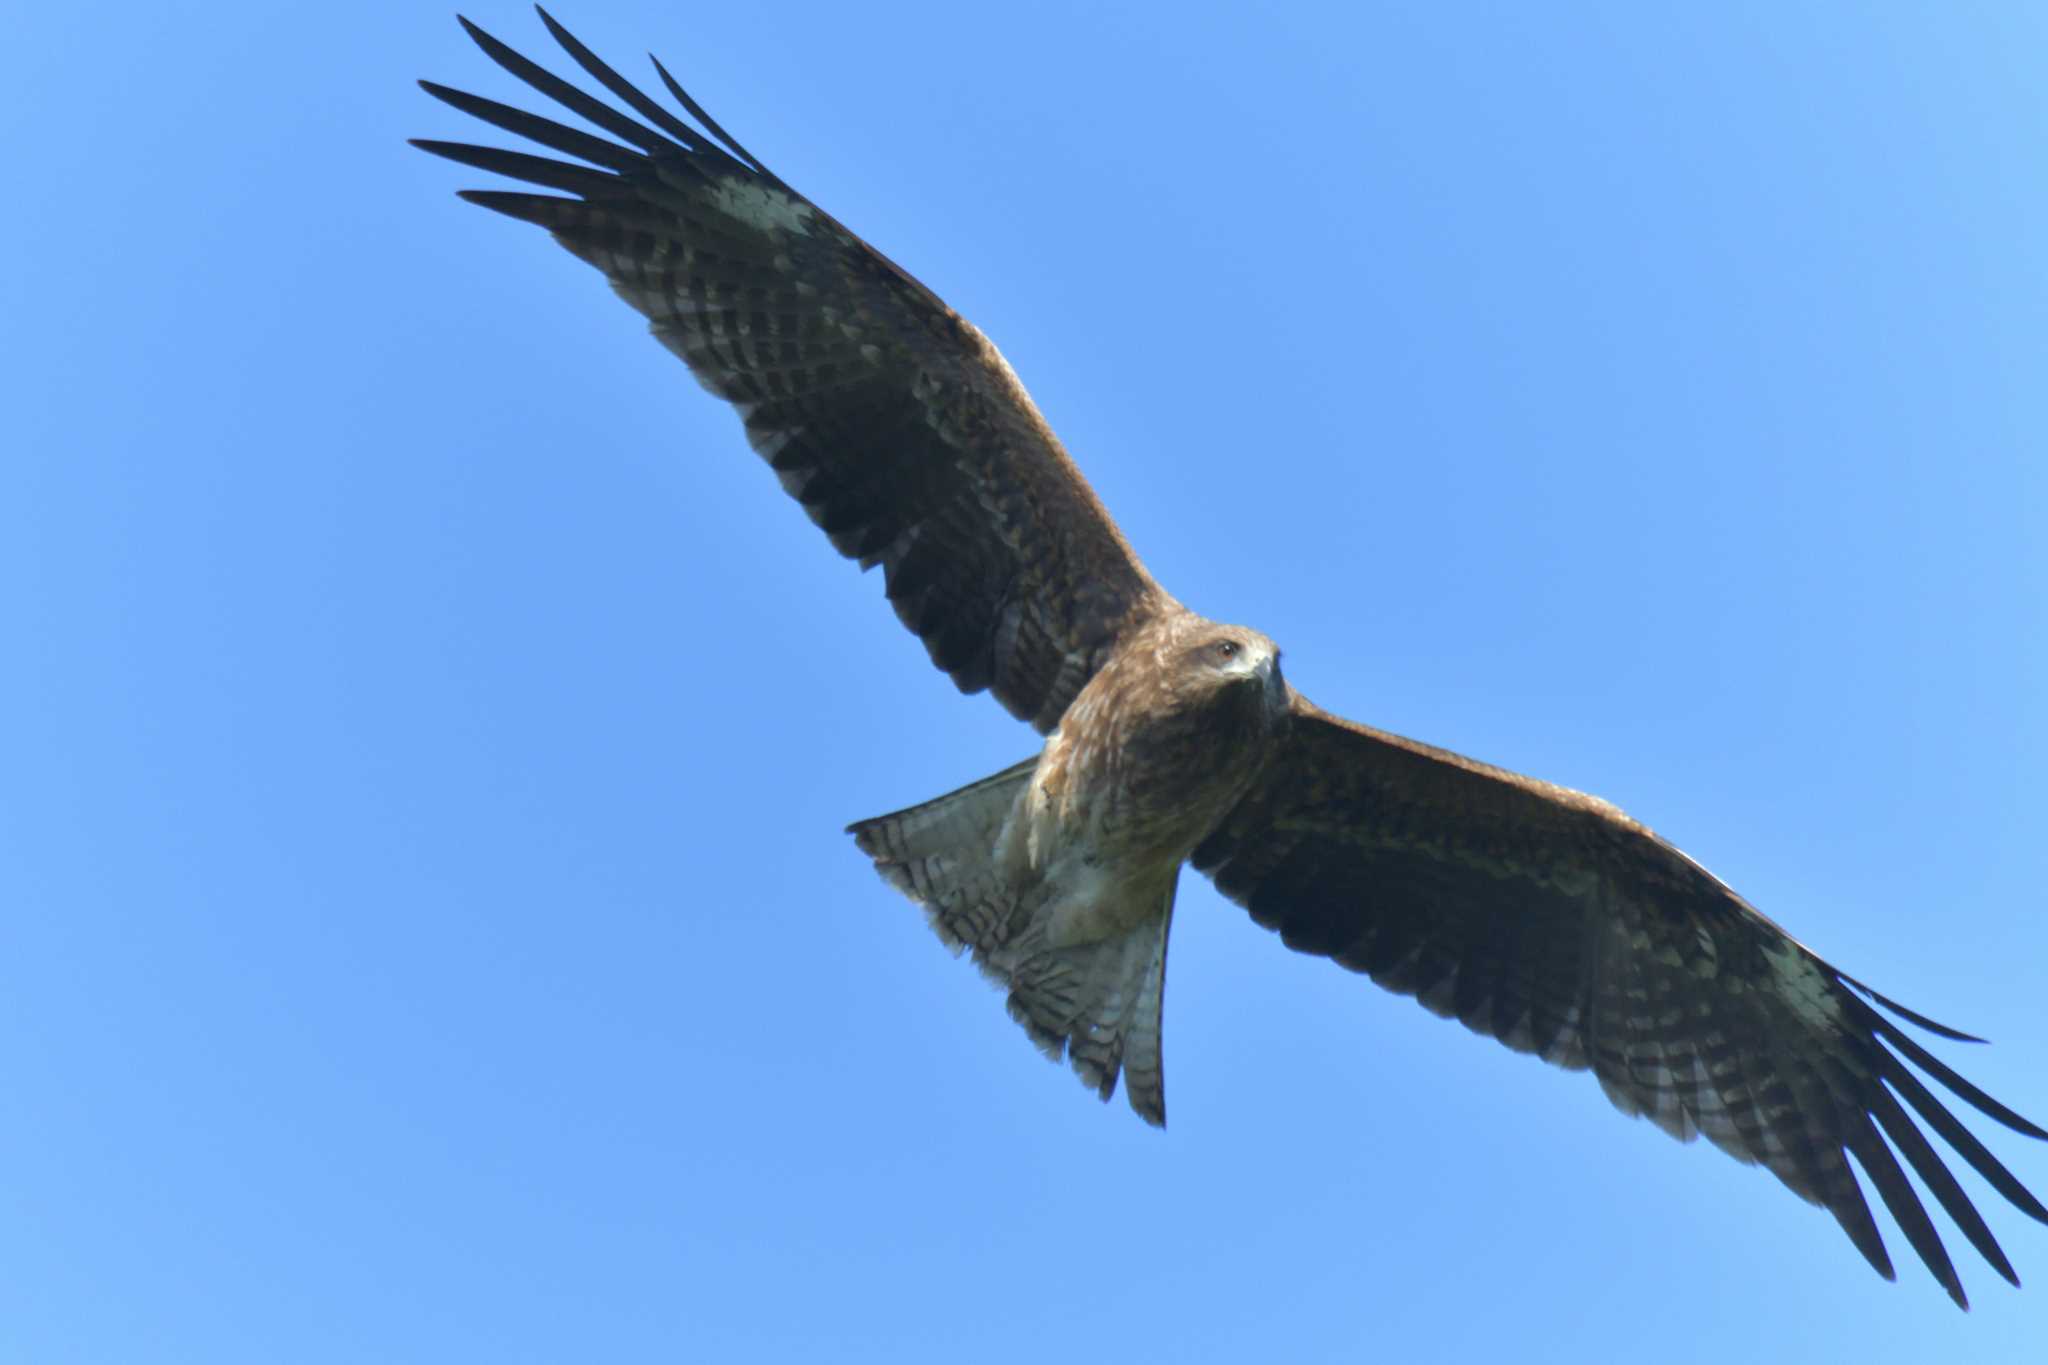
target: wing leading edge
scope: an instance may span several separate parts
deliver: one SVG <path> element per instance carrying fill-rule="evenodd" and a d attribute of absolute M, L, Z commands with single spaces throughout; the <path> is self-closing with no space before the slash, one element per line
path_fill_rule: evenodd
<path fill-rule="evenodd" d="M 610 137 L 600 137 L 498 102 L 423 80 L 424 90 L 461 111 L 573 161 L 456 142 L 415 140 L 422 150 L 556 192 L 462 190 L 466 200 L 549 230 L 565 248 L 600 270 L 705 387 L 738 410 L 750 441 L 841 553 L 882 571 L 893 608 L 962 691 L 991 690 L 1007 709 L 1047 733 L 1123 632 L 1170 601 L 1146 572 L 995 346 L 925 287 L 788 186 L 714 122 L 657 61 L 656 73 L 697 129 L 638 90 L 541 11 L 550 33 L 581 69 L 639 117 L 630 117 L 532 62 L 464 19 L 465 30 L 499 66 Z"/>
<path fill-rule="evenodd" d="M 1937 1230 L 1894 1156 L 1895 1148 L 1971 1243 L 2006 1280 L 2019 1283 L 2009 1260 L 1913 1115 L 2017 1208 L 2045 1223 L 2048 1212 L 1904 1063 L 1909 1060 L 1954 1094 L 2007 1127 L 2039 1139 L 2048 1133 L 1986 1095 L 1913 1040 L 1877 1007 L 1952 1038 L 1969 1038 L 1901 1008 L 1814 955 L 1685 855 L 1607 802 L 1348 722 L 1299 699 L 1286 749 L 1191 861 L 1293 949 L 1325 956 L 1478 1032 L 1567 1069 L 1592 1069 L 1612 1103 L 1685 1141 L 1700 1134 L 1739 1160 L 1762 1165 L 1802 1198 L 1827 1208 L 1876 1271 L 1893 1279 L 1891 1260 L 1848 1161 L 1854 1158 L 1924 1263 L 1960 1306 L 1968 1303 Z"/>

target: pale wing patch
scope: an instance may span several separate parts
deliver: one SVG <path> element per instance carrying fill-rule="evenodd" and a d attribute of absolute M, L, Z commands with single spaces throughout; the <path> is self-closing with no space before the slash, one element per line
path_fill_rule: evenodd
<path fill-rule="evenodd" d="M 1832 981 L 1806 953 L 1789 940 L 1765 944 L 1765 949 L 1772 973 L 1780 985 L 1779 997 L 1803 1020 L 1810 1023 L 1821 1036 L 1843 1029 L 1844 1017 Z"/>
<path fill-rule="evenodd" d="M 758 181 L 722 179 L 710 186 L 709 197 L 721 210 L 734 218 L 757 228 L 774 229 L 808 235 L 817 212 L 810 206 L 782 191 Z"/>

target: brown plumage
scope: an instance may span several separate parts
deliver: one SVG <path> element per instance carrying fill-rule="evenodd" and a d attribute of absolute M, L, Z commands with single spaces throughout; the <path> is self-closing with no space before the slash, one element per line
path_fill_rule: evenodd
<path fill-rule="evenodd" d="M 2047 1223 L 2048 1212 L 1904 1064 L 1908 1061 L 1980 1111 L 2029 1136 L 2048 1137 L 1935 1059 L 1882 1011 L 1954 1039 L 1962 1036 L 1896 1005 L 1819 959 L 1683 854 L 1610 804 L 1324 714 L 1283 682 L 1271 640 L 1192 614 L 1152 581 L 992 344 L 928 290 L 766 169 L 655 67 L 694 127 L 628 83 L 542 13 L 563 50 L 637 119 L 559 79 L 463 21 L 492 60 L 612 138 L 423 81 L 436 98 L 575 161 L 452 143 L 419 142 L 431 152 L 558 192 L 463 191 L 468 200 L 542 227 L 605 276 L 706 388 L 738 409 L 751 442 L 841 553 L 881 571 L 895 611 L 963 691 L 986 690 L 1049 737 L 1038 756 L 935 801 L 853 826 L 860 848 L 1008 993 L 1010 1011 L 1035 1041 L 1108 1099 L 1121 1075 L 1134 1110 L 1164 1123 L 1159 1013 L 1178 868 L 1188 860 L 1292 947 L 1326 956 L 1512 1047 L 1596 1076 L 1612 1102 L 1686 1140 L 1698 1133 L 1832 1213 L 1870 1263 L 1889 1278 L 1892 1265 L 1848 1162 L 1853 1156 L 1925 1264 L 1961 1304 L 1960 1282 L 1894 1148 L 1992 1267 L 2017 1284 L 2011 1265 L 1920 1126 L 1924 1124 L 2019 1209 Z"/>

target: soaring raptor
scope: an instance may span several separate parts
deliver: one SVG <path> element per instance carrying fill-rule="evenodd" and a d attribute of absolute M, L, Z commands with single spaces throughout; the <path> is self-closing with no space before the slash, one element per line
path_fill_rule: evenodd
<path fill-rule="evenodd" d="M 1905 1063 L 2011 1129 L 2048 1136 L 1941 1063 L 1887 1015 L 1949 1038 L 1966 1038 L 1890 1001 L 1809 951 L 1679 850 L 1608 802 L 1360 725 L 1320 710 L 1282 679 L 1279 648 L 1258 631 L 1211 622 L 1180 605 L 1148 574 L 994 346 L 933 293 L 767 169 L 654 64 L 687 121 L 626 81 L 542 12 L 567 56 L 631 114 L 561 79 L 463 20 L 489 58 L 608 137 L 426 81 L 428 94 L 558 156 L 426 140 L 422 149 L 550 191 L 462 190 L 462 198 L 536 226 L 599 271 L 711 393 L 736 408 L 751 444 L 842 554 L 881 571 L 894 611 L 963 692 L 986 691 L 1046 737 L 1035 757 L 923 805 L 851 826 L 860 849 L 1001 987 L 1030 1038 L 1107 1100 L 1121 1075 L 1130 1105 L 1147 1122 L 1164 1124 L 1160 1012 L 1168 933 L 1180 865 L 1190 862 L 1292 948 L 1325 956 L 1517 1050 L 1596 1077 L 1611 1102 L 1686 1141 L 1697 1134 L 1831 1212 L 1872 1267 L 1892 1278 L 1891 1261 L 1849 1165 L 1853 1156 L 1919 1256 L 1960 1306 L 1960 1280 L 1895 1151 L 1993 1268 L 2017 1285 L 2013 1268 L 1924 1130 L 1942 1139 L 2001 1194 L 2038 1221 L 2048 1213 Z"/>

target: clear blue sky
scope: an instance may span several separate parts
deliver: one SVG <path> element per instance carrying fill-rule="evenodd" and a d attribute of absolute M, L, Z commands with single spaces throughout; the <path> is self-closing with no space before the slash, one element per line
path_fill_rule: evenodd
<path fill-rule="evenodd" d="M 2030 1287 L 2013 1293 L 1947 1232 L 1978 1307 L 1958 1315 L 1886 1224 L 1903 1283 L 1876 1280 L 1831 1222 L 1758 1173 L 1613 1113 L 1591 1082 L 1512 1055 L 1271 937 L 1193 877 L 1183 884 L 1166 1018 L 1173 1129 L 1156 1134 L 1037 1057 L 969 966 L 950 960 L 839 831 L 1025 756 L 1033 737 L 985 698 L 961 699 L 744 448 L 736 427 L 583 264 L 451 192 L 490 181 L 402 145 L 478 131 L 413 88 L 415 76 L 524 100 L 438 6 L 217 6 L 181 19 L 139 6 L 30 6 L 2 50 L 11 210 L 1 217 L 0 621 L 13 650 L 0 684 L 0 1359 L 26 1362 L 844 1360 L 2023 1360 L 2048 1341 L 2048 1233 L 1966 1179 Z M 561 3 L 563 21 L 636 78 L 651 47 L 775 169 L 926 280 L 1000 343 L 1151 567 L 1190 606 L 1276 636 L 1297 684 L 1331 709 L 1618 800 L 1849 972 L 1997 1045 L 1940 1049 L 1995 1095 L 2047 1120 L 2048 764 L 2048 13 L 2031 4 L 1210 6 Z M 491 3 L 471 17 L 560 68 L 530 10 Z M 1978 1124 L 2017 1173 L 2048 1195 L 2048 1147 Z"/>

